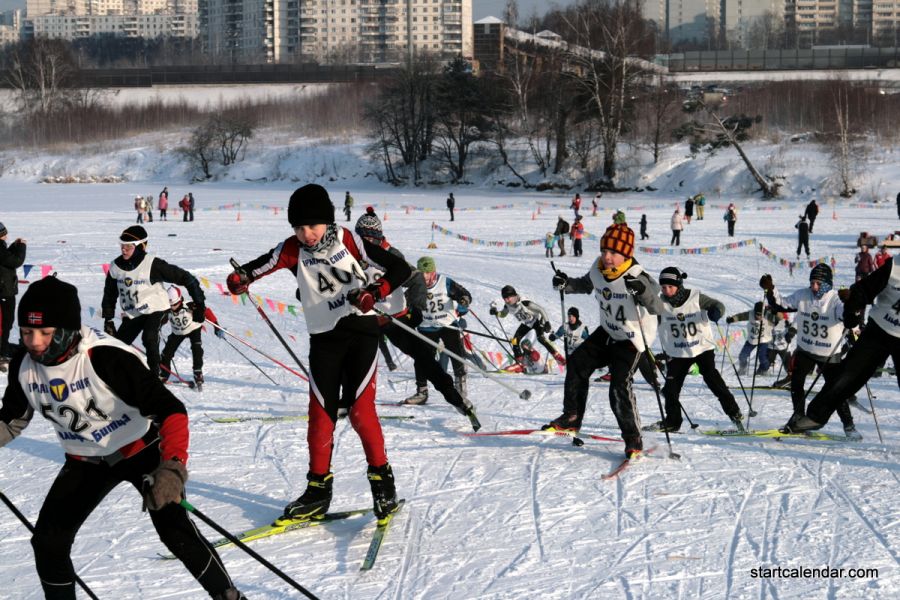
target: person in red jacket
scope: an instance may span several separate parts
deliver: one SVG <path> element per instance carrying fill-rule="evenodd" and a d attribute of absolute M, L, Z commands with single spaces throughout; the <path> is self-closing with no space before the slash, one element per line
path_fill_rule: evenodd
<path fill-rule="evenodd" d="M 339 416 L 347 415 L 362 444 L 368 465 L 368 473 L 377 519 L 384 520 L 399 507 L 391 466 L 388 462 L 383 435 L 375 406 L 376 373 L 378 342 L 381 333 L 374 307 L 410 278 L 412 270 L 405 260 L 335 223 L 333 205 L 326 190 L 317 184 L 309 184 L 296 190 L 290 198 L 287 217 L 295 233 L 267 253 L 243 265 L 227 277 L 228 290 L 234 294 L 246 293 L 250 283 L 282 269 L 294 272 L 310 339 L 309 348 L 310 393 L 308 434 L 309 465 L 307 491 L 285 507 L 284 515 L 275 523 L 281 523 L 323 518 L 331 503 L 333 474 L 331 468 L 335 425 Z M 381 278 L 368 278 L 364 266 L 371 260 L 382 269 Z"/>
<path fill-rule="evenodd" d="M 186 194 L 179 202 L 179 207 L 181 208 L 183 215 L 183 221 L 185 222 L 189 221 L 190 211 L 190 202 L 189 198 Z"/>
<path fill-rule="evenodd" d="M 874 257 L 875 265 L 876 269 L 884 265 L 886 261 L 893 256 L 887 251 L 887 247 L 883 244 L 879 249 L 879 250 Z"/>
<path fill-rule="evenodd" d="M 158 203 L 158 207 L 160 212 L 160 220 L 167 220 L 168 196 L 168 190 L 166 186 L 159 195 Z"/>
<path fill-rule="evenodd" d="M 584 226 L 582 222 L 582 216 L 578 215 L 570 229 L 570 236 L 573 242 L 573 255 L 577 257 L 582 256 L 583 252 L 582 248 L 584 232 Z"/>
<path fill-rule="evenodd" d="M 574 212 L 574 217 L 577 219 L 580 215 L 580 210 L 582 202 L 580 195 L 580 193 L 576 193 L 576 194 L 572 201 L 570 205 Z"/>
<path fill-rule="evenodd" d="M 189 421 L 184 405 L 151 373 L 136 350 L 113 338 L 81 324 L 81 307 L 75 287 L 51 276 L 31 284 L 21 299 L 18 315 L 23 346 L 13 356 L 0 411 L 0 447 L 17 438 L 37 414 L 51 424 L 65 453 L 65 461 L 47 494 L 31 537 L 37 573 L 46 598 L 75 600 L 76 577 L 70 553 L 76 535 L 96 507 L 120 483 L 127 482 L 144 495 L 145 507 L 162 542 L 184 565 L 214 600 L 241 600 L 245 597 L 236 589 L 221 560 L 179 504 L 184 497 L 184 485 L 188 476 Z"/>

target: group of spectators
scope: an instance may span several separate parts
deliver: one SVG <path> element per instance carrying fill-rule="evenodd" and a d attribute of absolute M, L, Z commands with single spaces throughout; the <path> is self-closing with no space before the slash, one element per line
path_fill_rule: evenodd
<path fill-rule="evenodd" d="M 142 224 L 145 222 L 153 222 L 153 215 L 154 207 L 153 203 L 154 197 L 152 193 L 145 196 L 135 196 L 134 203 L 134 208 L 137 214 L 136 224 Z M 195 201 L 192 193 L 187 193 L 177 204 L 182 211 L 184 223 L 185 222 L 194 220 L 194 213 Z M 159 219 L 162 221 L 167 221 L 167 212 L 169 205 L 169 195 L 168 188 L 164 187 L 162 191 L 159 193 L 157 206 L 159 211 Z"/>

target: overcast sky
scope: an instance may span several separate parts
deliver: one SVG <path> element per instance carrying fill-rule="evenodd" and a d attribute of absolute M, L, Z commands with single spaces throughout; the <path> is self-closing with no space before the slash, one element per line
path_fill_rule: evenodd
<path fill-rule="evenodd" d="M 539 15 L 544 14 L 548 9 L 554 6 L 563 6 L 573 4 L 575 0 L 518 0 L 519 14 L 521 19 L 529 18 L 536 10 Z M 473 19 L 476 20 L 493 15 L 501 18 L 506 0 L 473 0 Z M 18 7 L 25 8 L 25 0 L 0 0 L 0 11 Z"/>

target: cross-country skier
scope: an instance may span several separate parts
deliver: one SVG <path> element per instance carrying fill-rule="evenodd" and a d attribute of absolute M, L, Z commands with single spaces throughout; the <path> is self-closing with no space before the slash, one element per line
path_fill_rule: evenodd
<path fill-rule="evenodd" d="M 405 404 L 424 404 L 428 397 L 427 382 L 431 383 L 460 414 L 469 417 L 475 427 L 477 420 L 472 403 L 458 391 L 450 375 L 441 368 L 435 357 L 434 348 L 390 320 L 379 316 L 379 323 L 383 334 L 401 351 L 413 358 L 417 375 L 421 372 L 427 381 L 417 388 L 417 394 L 405 400 Z M 423 311 L 426 307 L 426 284 L 421 272 L 415 271 L 403 285 L 407 291 L 398 288 L 375 306 L 409 327 L 414 328 L 421 324 Z M 354 231 L 365 241 L 378 246 L 403 259 L 402 253 L 388 243 L 384 235 L 382 223 L 372 208 L 368 207 L 366 213 L 357 220 Z M 384 270 L 371 260 L 367 268 L 375 278 L 381 277 Z"/>
<path fill-rule="evenodd" d="M 680 400 L 680 394 L 685 378 L 693 365 L 697 365 L 705 383 L 719 401 L 725 413 L 739 430 L 743 430 L 742 415 L 733 395 L 728 389 L 715 365 L 715 347 L 711 323 L 719 320 L 725 310 L 724 304 L 696 290 L 685 288 L 684 281 L 688 275 L 676 267 L 667 267 L 661 271 L 659 279 L 661 290 L 662 306 L 659 336 L 662 348 L 667 357 L 665 384 L 661 392 L 665 398 L 665 419 L 647 427 L 646 430 L 675 432 L 679 430 L 683 421 Z"/>
<path fill-rule="evenodd" d="M 204 382 L 203 371 L 203 351 L 201 335 L 202 329 L 202 323 L 193 319 L 195 306 L 193 302 L 185 303 L 180 289 L 176 286 L 170 286 L 167 291 L 170 305 L 169 321 L 171 332 L 163 348 L 160 361 L 163 368 L 160 377 L 163 382 L 167 381 L 171 372 L 171 363 L 175 353 L 185 338 L 190 338 L 194 382 L 198 391 L 202 388 Z M 205 320 L 218 326 L 218 321 L 212 310 L 208 306 L 205 310 Z M 222 340 L 225 336 L 224 331 L 217 327 L 214 334 Z"/>
<path fill-rule="evenodd" d="M 548 337 L 550 341 L 554 341 L 558 338 L 563 338 L 567 346 L 569 353 L 575 350 L 585 340 L 589 337 L 590 332 L 587 326 L 580 321 L 580 314 L 577 307 L 571 306 L 567 311 L 567 322 L 560 326 L 555 333 L 551 333 Z"/>
<path fill-rule="evenodd" d="M 510 340 L 516 362 L 521 362 L 522 353 L 520 342 L 530 331 L 534 331 L 537 339 L 557 361 L 561 365 L 565 366 L 566 360 L 551 342 L 544 336 L 552 330 L 548 315 L 544 308 L 532 301 L 520 296 L 512 285 L 505 285 L 500 291 L 505 305 L 499 310 L 495 302 L 491 303 L 490 314 L 503 318 L 511 313 L 520 323 L 513 336 Z"/>
<path fill-rule="evenodd" d="M 410 277 L 412 271 L 406 261 L 335 223 L 334 207 L 326 190 L 317 184 L 308 184 L 296 190 L 289 200 L 288 219 L 295 233 L 271 250 L 232 273 L 227 278 L 228 289 L 234 294 L 246 293 L 250 283 L 281 269 L 289 269 L 296 274 L 299 295 L 310 337 L 309 354 L 310 388 L 308 440 L 309 454 L 308 486 L 301 496 L 286 506 L 282 520 L 299 520 L 323 517 L 331 504 L 333 475 L 331 469 L 334 428 L 340 411 L 346 411 L 352 426 L 360 437 L 368 465 L 368 473 L 377 519 L 383 520 L 398 507 L 393 474 L 386 453 L 383 435 L 375 407 L 376 369 L 380 331 L 373 307 Z M 361 264 L 371 260 L 384 269 L 382 277 L 374 281 L 367 277 Z"/>
<path fill-rule="evenodd" d="M 124 230 L 119 238 L 121 254 L 109 267 L 105 281 L 101 307 L 105 332 L 128 344 L 132 343 L 140 333 L 151 372 L 158 376 L 160 368 L 159 335 L 161 325 L 170 307 L 169 300 L 164 283 L 172 283 L 185 287 L 193 301 L 192 318 L 201 324 L 205 319 L 205 296 L 197 279 L 190 273 L 147 253 L 148 235 L 143 226 L 135 225 Z M 114 320 L 117 298 L 124 316 L 117 331 Z"/>
<path fill-rule="evenodd" d="M 809 274 L 809 286 L 783 299 L 768 275 L 763 275 L 758 284 L 766 291 L 770 305 L 797 310 L 797 349 L 794 353 L 794 371 L 791 377 L 791 398 L 794 404 L 794 413 L 784 427 L 784 431 L 802 431 L 819 427 L 808 427 L 809 421 L 804 415 L 805 390 L 804 385 L 807 376 L 817 367 L 821 369 L 826 384 L 809 405 L 806 414 L 815 421 L 825 424 L 836 409 L 848 438 L 862 439 L 853 423 L 853 417 L 847 402 L 866 382 L 890 354 L 900 360 L 900 320 L 897 316 L 900 299 L 900 275 L 892 275 L 890 267 L 853 285 L 842 306 L 839 293 L 832 289 L 832 274 L 829 265 L 817 264 Z M 844 360 L 840 358 L 845 329 L 851 329 L 859 325 L 862 312 L 871 301 L 877 302 L 869 315 L 869 323 Z"/>
<path fill-rule="evenodd" d="M 245 597 L 235 588 L 216 551 L 206 541 L 180 505 L 187 476 L 189 421 L 183 403 L 168 391 L 131 346 L 81 325 L 81 307 L 75 287 L 52 276 L 31 284 L 21 299 L 18 313 L 23 346 L 13 357 L 0 412 L 0 446 L 6 445 L 21 433 L 37 413 L 51 423 L 65 452 L 65 461 L 47 493 L 31 538 L 37 572 L 46 598 L 75 600 L 76 577 L 71 557 L 72 544 L 79 530 L 99 503 L 120 483 L 127 482 L 142 493 L 153 524 L 162 542 L 185 566 L 214 600 L 240 600 Z"/>
<path fill-rule="evenodd" d="M 504 371 L 512 373 L 540 374 L 544 374 L 548 372 L 548 366 L 538 350 L 533 347 L 533 343 L 528 337 L 521 341 L 522 356 L 523 360 L 508 367 Z"/>
<path fill-rule="evenodd" d="M 639 418 L 632 389 L 632 379 L 641 355 L 656 337 L 658 315 L 662 309 L 658 284 L 643 269 L 634 258 L 634 233 L 626 224 L 613 224 L 607 228 L 601 239 L 601 253 L 585 276 L 571 279 L 559 270 L 553 277 L 553 286 L 568 293 L 594 293 L 600 307 L 600 326 L 568 358 L 564 393 L 563 413 L 544 427 L 558 430 L 579 431 L 585 413 L 591 375 L 597 368 L 608 366 L 611 374 L 608 400 L 624 438 L 626 456 L 631 457 L 643 450 Z"/>
<path fill-rule="evenodd" d="M 725 322 L 729 324 L 737 322 L 747 321 L 746 338 L 739 355 L 739 361 L 738 376 L 745 376 L 748 371 L 749 358 L 752 352 L 756 349 L 759 363 L 756 374 L 761 375 L 768 375 L 770 364 L 768 354 L 768 348 L 773 339 L 773 328 L 779 321 L 781 317 L 774 311 L 767 307 L 763 310 L 763 302 L 755 302 L 751 318 L 751 311 L 745 311 L 727 317 Z"/>
<path fill-rule="evenodd" d="M 429 256 L 422 256 L 417 263 L 417 268 L 423 275 L 426 285 L 426 302 L 418 329 L 423 335 L 436 342 L 441 341 L 448 350 L 461 356 L 464 352 L 458 319 L 466 314 L 472 299 L 470 293 L 457 282 L 446 275 L 437 273 L 434 259 Z M 466 380 L 466 366 L 458 361 L 453 359 L 454 381 L 456 388 L 463 397 L 467 397 Z M 417 390 L 427 386 L 426 366 L 421 362 L 416 364 L 416 378 Z"/>

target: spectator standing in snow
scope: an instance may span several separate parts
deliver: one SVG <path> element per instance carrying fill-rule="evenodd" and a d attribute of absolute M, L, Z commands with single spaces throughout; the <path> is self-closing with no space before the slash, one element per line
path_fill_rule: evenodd
<path fill-rule="evenodd" d="M 856 279 L 854 280 L 858 281 L 876 269 L 874 258 L 869 252 L 869 247 L 866 245 L 862 245 L 855 259 L 856 268 L 855 269 Z"/>
<path fill-rule="evenodd" d="M 706 200 L 704 195 L 702 192 L 695 195 L 694 198 L 695 207 L 697 212 L 697 220 L 704 220 L 704 216 L 705 204 Z"/>
<path fill-rule="evenodd" d="M 735 227 L 736 221 L 737 219 L 736 208 L 734 204 L 730 203 L 723 217 L 727 224 L 728 234 L 730 237 L 734 237 Z"/>
<path fill-rule="evenodd" d="M 806 220 L 807 218 L 805 214 L 800 216 L 799 222 L 795 224 L 795 227 L 798 231 L 798 235 L 797 258 L 800 259 L 801 248 L 805 249 L 807 259 L 810 259 L 809 240 L 809 235 L 811 227 Z"/>
<path fill-rule="evenodd" d="M 570 229 L 569 223 L 561 216 L 559 216 L 556 228 L 553 235 L 556 237 L 560 251 L 559 256 L 562 257 L 566 255 L 564 245 L 565 236 L 569 233 Z"/>
<path fill-rule="evenodd" d="M 168 192 L 166 187 L 159 195 L 158 206 L 160 212 L 159 216 L 160 220 L 167 220 L 168 196 Z"/>
<path fill-rule="evenodd" d="M 579 218 L 582 201 L 580 193 L 576 193 L 570 205 L 570 208 L 573 209 L 575 219 Z"/>
<path fill-rule="evenodd" d="M 570 236 L 573 243 L 573 255 L 577 257 L 583 254 L 582 242 L 584 233 L 584 226 L 582 222 L 582 216 L 578 215 L 575 220 L 575 221 L 571 227 Z"/>
<path fill-rule="evenodd" d="M 874 257 L 875 265 L 876 269 L 881 267 L 886 261 L 893 256 L 887 251 L 886 245 L 882 245 L 879 250 Z"/>
<path fill-rule="evenodd" d="M 18 293 L 18 276 L 15 270 L 22 266 L 26 258 L 26 239 L 18 238 L 7 246 L 8 233 L 4 224 L 0 222 L 0 371 L 6 371 L 6 366 L 10 362 L 11 352 L 9 342 L 9 336 L 14 323 L 16 304 L 16 297 Z"/>
<path fill-rule="evenodd" d="M 148 194 L 144 199 L 145 216 L 149 222 L 153 222 L 153 213 L 154 207 L 152 202 L 153 198 L 152 194 Z"/>
<path fill-rule="evenodd" d="M 646 214 L 642 214 L 640 222 L 640 230 L 641 240 L 649 239 L 649 236 L 647 232 L 647 221 Z"/>
<path fill-rule="evenodd" d="M 193 221 L 194 217 L 195 201 L 192 193 L 188 192 L 188 203 L 190 214 L 188 221 Z"/>
<path fill-rule="evenodd" d="M 454 215 L 455 203 L 455 199 L 453 193 L 451 192 L 448 197 L 446 201 L 446 205 L 449 211 L 450 215 L 450 221 L 455 221 Z"/>
<path fill-rule="evenodd" d="M 814 225 L 816 219 L 819 213 L 819 208 L 814 198 L 807 206 L 804 214 L 809 222 L 809 234 L 813 233 Z"/>
<path fill-rule="evenodd" d="M 592 200 L 592 216 L 596 217 L 598 212 L 599 204 L 600 199 L 601 201 L 602 196 L 602 192 L 598 191 Z"/>
<path fill-rule="evenodd" d="M 186 194 L 179 203 L 179 207 L 181 208 L 183 215 L 183 222 L 187 222 L 189 220 L 190 208 L 190 200 Z"/>
<path fill-rule="evenodd" d="M 688 197 L 685 203 L 684 219 L 688 225 L 690 223 L 694 213 L 694 201 L 692 197 Z"/>
<path fill-rule="evenodd" d="M 346 191 L 345 195 L 344 204 L 344 213 L 346 216 L 346 220 L 349 221 L 351 220 L 351 211 L 354 204 L 354 200 L 349 191 Z"/>
<path fill-rule="evenodd" d="M 143 197 L 139 196 L 135 196 L 134 203 L 134 208 L 137 214 L 136 223 L 141 225 L 144 221 L 144 206 Z"/>
<path fill-rule="evenodd" d="M 670 245 L 680 246 L 680 236 L 684 226 L 680 208 L 676 207 L 671 219 L 672 239 L 671 237 Z"/>
<path fill-rule="evenodd" d="M 553 249 L 556 243 L 556 238 L 552 232 L 548 232 L 545 237 L 545 257 L 550 258 L 554 257 Z"/>

